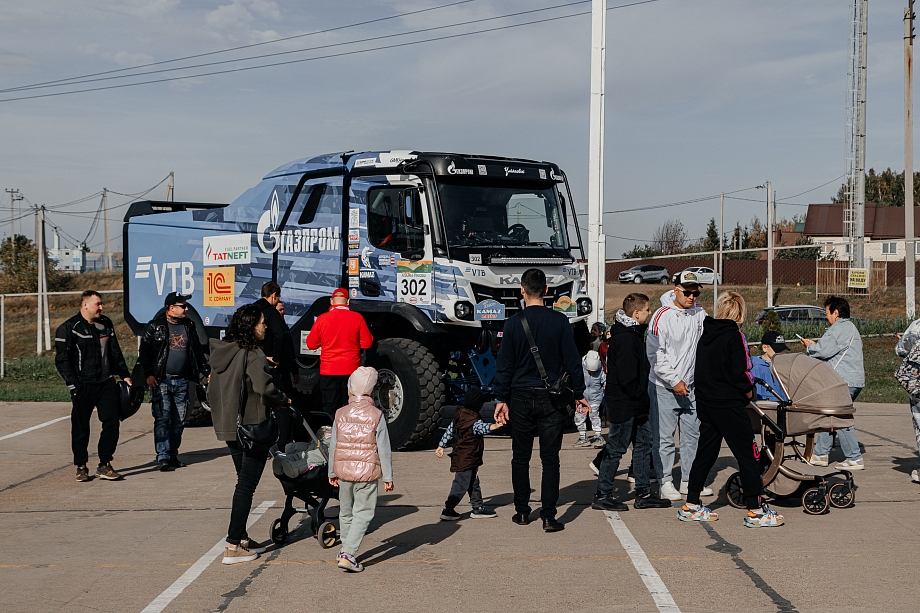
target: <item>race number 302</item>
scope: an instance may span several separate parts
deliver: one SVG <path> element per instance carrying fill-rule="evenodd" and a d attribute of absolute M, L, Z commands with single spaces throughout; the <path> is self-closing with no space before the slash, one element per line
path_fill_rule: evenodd
<path fill-rule="evenodd" d="M 430 305 L 432 290 L 432 261 L 422 261 L 400 260 L 397 264 L 397 301 L 418 305 Z"/>

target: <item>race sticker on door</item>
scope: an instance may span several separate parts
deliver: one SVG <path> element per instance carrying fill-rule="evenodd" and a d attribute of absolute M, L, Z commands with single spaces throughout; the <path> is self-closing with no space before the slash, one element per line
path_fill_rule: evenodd
<path fill-rule="evenodd" d="M 414 261 L 410 260 L 397 260 L 397 302 L 409 303 L 418 306 L 426 306 L 431 304 L 432 296 L 432 277 L 433 263 L 429 260 Z"/>
<path fill-rule="evenodd" d="M 218 268 L 205 268 L 203 272 L 205 291 L 203 302 L 203 306 L 209 306 L 214 307 L 227 306 L 231 307 L 235 305 L 235 267 L 220 267 Z"/>
<path fill-rule="evenodd" d="M 577 315 L 577 304 L 567 296 L 560 296 L 558 300 L 553 305 L 553 309 L 564 314 L 569 317 L 573 317 Z"/>

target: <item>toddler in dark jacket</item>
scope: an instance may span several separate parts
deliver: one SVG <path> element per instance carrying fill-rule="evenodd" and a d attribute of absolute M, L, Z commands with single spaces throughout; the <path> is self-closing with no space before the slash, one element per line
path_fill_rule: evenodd
<path fill-rule="evenodd" d="M 483 435 L 500 427 L 497 423 L 488 424 L 480 419 L 480 411 L 484 403 L 484 395 L 480 389 L 472 388 L 466 392 L 463 404 L 456 408 L 454 419 L 445 432 L 436 451 L 437 458 L 444 457 L 444 448 L 454 440 L 450 471 L 456 474 L 443 510 L 440 519 L 446 521 L 459 520 L 460 514 L 454 509 L 465 494 L 469 494 L 472 509 L 471 518 L 489 518 L 496 517 L 496 513 L 483 505 L 478 469 L 483 463 L 484 442 Z"/>

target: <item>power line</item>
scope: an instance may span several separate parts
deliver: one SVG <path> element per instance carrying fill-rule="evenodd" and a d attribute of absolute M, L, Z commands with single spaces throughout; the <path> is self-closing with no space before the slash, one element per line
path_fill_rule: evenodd
<path fill-rule="evenodd" d="M 693 199 L 656 205 L 611 211 L 604 212 L 605 215 L 658 209 L 684 205 L 717 199 L 723 194 L 716 194 L 714 195 Z M 757 188 L 757 186 L 754 186 L 728 192 L 724 194 L 733 194 L 751 190 Z M 579 216 L 585 216 L 589 213 L 578 213 Z"/>
<path fill-rule="evenodd" d="M 461 0 L 448 4 L 437 6 L 347 25 L 296 35 L 214 51 L 191 55 L 173 59 L 147 63 L 136 66 L 93 73 L 66 78 L 4 89 L 0 89 L 0 93 L 29 89 L 41 86 L 87 78 L 129 71 L 204 57 L 255 47 L 342 30 L 437 10 L 471 2 L 476 0 Z"/>
<path fill-rule="evenodd" d="M 0 102 L 7 102 L 60 96 L 81 93 L 116 89 L 195 78 L 248 71 L 259 69 L 362 54 L 376 51 L 392 49 L 486 33 L 500 31 L 530 25 L 546 23 L 590 14 L 590 10 L 568 15 L 548 18 L 468 32 L 370 48 L 286 61 L 202 73 L 121 84 L 34 95 L 0 99 Z M 612 10 L 656 2 L 662 0 L 641 0 L 641 1 L 607 8 Z"/>

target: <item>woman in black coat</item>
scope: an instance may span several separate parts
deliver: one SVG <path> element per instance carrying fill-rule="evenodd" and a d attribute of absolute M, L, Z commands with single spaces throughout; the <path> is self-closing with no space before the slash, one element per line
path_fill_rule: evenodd
<path fill-rule="evenodd" d="M 746 407 L 753 396 L 754 382 L 750 371 L 752 366 L 746 339 L 740 329 L 745 317 L 745 302 L 741 295 L 727 290 L 718 297 L 716 318 L 706 317 L 701 338 L 697 346 L 695 373 L 697 412 L 700 423 L 699 447 L 690 472 L 687 501 L 677 514 L 682 521 L 714 521 L 718 519 L 717 514 L 701 504 L 700 495 L 706 480 L 718 457 L 723 438 L 739 464 L 744 499 L 748 510 L 743 524 L 748 527 L 773 527 L 782 525 L 784 519 L 760 500 L 761 480 L 758 446 L 754 439 L 754 430 Z"/>

